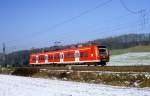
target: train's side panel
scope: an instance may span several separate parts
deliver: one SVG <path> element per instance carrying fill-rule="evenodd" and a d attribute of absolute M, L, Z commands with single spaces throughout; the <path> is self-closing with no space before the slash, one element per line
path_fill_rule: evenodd
<path fill-rule="evenodd" d="M 100 62 L 99 53 L 97 46 L 92 46 L 91 46 L 89 51 L 88 49 L 88 53 L 89 55 L 88 56 L 88 60 L 91 62 Z"/>
<path fill-rule="evenodd" d="M 99 60 L 98 60 L 96 51 L 97 51 L 95 46 L 88 46 L 90 47 L 81 48 L 79 49 L 80 55 L 79 61 L 82 62 L 99 62 Z"/>
<path fill-rule="evenodd" d="M 48 64 L 52 64 L 54 61 L 54 54 L 52 52 L 48 52 L 50 53 L 47 53 L 48 57 Z"/>
<path fill-rule="evenodd" d="M 45 54 L 41 54 L 39 55 L 38 56 L 38 63 L 40 64 L 44 64 L 45 62 Z"/>
<path fill-rule="evenodd" d="M 36 55 L 30 55 L 30 61 L 29 59 L 30 64 L 35 64 L 36 62 Z"/>
<path fill-rule="evenodd" d="M 69 50 L 67 51 L 63 51 L 63 62 L 66 63 L 71 63 L 75 62 L 75 51 L 73 50 Z"/>
<path fill-rule="evenodd" d="M 94 60 L 98 60 L 99 61 L 100 60 L 98 48 L 95 46 L 93 46 L 93 48 Z"/>
<path fill-rule="evenodd" d="M 60 63 L 60 52 L 54 52 L 54 56 L 53 54 L 54 58 L 53 56 L 54 63 Z"/>
<path fill-rule="evenodd" d="M 80 55 L 79 56 L 79 60 L 80 62 L 85 61 L 89 61 L 90 59 L 90 54 L 91 48 L 89 47 L 87 48 L 80 48 L 79 51 Z"/>
<path fill-rule="evenodd" d="M 99 62 L 101 61 L 101 57 L 99 53 L 99 50 L 97 46 L 89 46 L 85 47 L 81 47 L 72 49 L 61 50 L 44 53 L 36 54 L 31 54 L 30 57 L 30 64 L 51 64 L 55 63 L 59 64 L 70 63 L 77 63 L 92 62 Z M 109 56 L 108 57 L 109 59 Z"/>

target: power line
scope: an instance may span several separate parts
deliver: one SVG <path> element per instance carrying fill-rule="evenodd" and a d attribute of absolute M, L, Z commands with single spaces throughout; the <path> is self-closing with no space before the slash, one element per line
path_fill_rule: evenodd
<path fill-rule="evenodd" d="M 141 28 L 140 27 L 141 30 L 139 31 L 143 31 L 146 26 L 147 22 L 148 23 L 146 19 L 147 16 L 149 12 L 148 13 L 146 9 L 141 9 L 138 11 L 134 11 L 128 8 L 124 2 L 123 0 L 120 0 L 121 5 L 129 12 L 133 14 L 139 14 L 139 15 L 141 19 L 140 21 L 142 22 L 139 24 Z"/>
<path fill-rule="evenodd" d="M 102 29 L 110 29 L 110 27 L 106 27 L 98 28 L 101 31 L 99 32 L 97 33 L 104 33 L 108 32 L 108 33 L 112 32 L 123 29 L 127 28 L 130 28 L 132 26 L 126 27 L 121 28 L 123 27 L 121 25 L 125 26 L 123 25 L 128 24 L 128 26 L 130 22 L 125 22 L 127 23 L 120 23 L 116 25 L 111 27 L 112 30 L 107 30 L 109 31 L 105 30 L 106 31 L 103 30 L 102 32 L 101 28 Z M 70 35 L 68 36 L 67 34 L 63 35 L 63 36 L 59 34 L 59 35 L 55 37 L 60 38 L 66 38 L 70 37 Z M 98 30 L 92 30 L 89 32 L 97 32 Z M 34 42 L 41 42 L 41 40 L 37 40 Z M 89 34 L 87 31 L 86 35 Z M 53 42 L 57 41 L 58 40 L 54 40 Z M 132 23 L 138 23 L 136 22 L 138 21 L 134 22 Z M 50 42 L 48 41 L 50 40 L 46 41 L 46 42 Z M 59 41 L 61 41 L 60 39 Z M 147 19 L 147 21 L 148 21 L 148 20 Z M 115 26 L 116 26 L 116 27 L 115 28 Z M 120 27 L 119 28 L 119 26 L 120 26 Z M 28 43 L 27 42 L 27 44 L 28 44 Z M 33 42 L 33 44 L 34 44 L 34 43 Z"/>
<path fill-rule="evenodd" d="M 138 11 L 133 11 L 127 7 L 123 0 L 120 0 L 120 2 L 125 9 L 129 12 L 133 14 L 138 14 L 140 12 Z"/>
<path fill-rule="evenodd" d="M 140 22 L 142 23 L 138 24 L 141 26 L 141 31 L 145 30 L 143 29 L 146 28 L 146 23 L 147 25 L 148 21 L 146 18 L 148 14 L 146 13 L 146 9 L 142 9 L 140 12 L 140 14 L 139 14 L 141 18 Z"/>
<path fill-rule="evenodd" d="M 5 43 L 2 44 L 3 48 L 3 63 L 2 67 L 6 67 L 6 53 L 5 55 L 6 48 Z"/>
<path fill-rule="evenodd" d="M 109 22 L 106 22 L 106 23 L 110 24 L 110 22 L 111 21 L 114 20 L 112 21 L 115 21 L 119 19 L 119 18 L 126 17 L 130 15 L 131 15 L 133 14 L 128 14 L 126 15 L 120 16 L 113 18 L 110 19 L 112 19 L 112 20 L 109 20 L 110 18 L 108 19 L 109 21 Z M 102 29 L 106 28 L 104 29 L 109 29 L 109 27 L 102 27 Z M 62 37 L 63 37 L 67 38 L 67 34 L 64 35 L 66 36 L 61 36 Z M 120 26 L 122 24 L 120 23 L 116 25 Z M 94 25 L 97 26 L 99 24 Z M 90 31 L 90 32 L 94 32 L 92 31 L 94 30 Z M 59 39 L 60 36 L 58 36 Z M 99 27 L 98 29 L 100 29 Z M 58 34 L 60 35 L 60 33 Z M 54 40 L 54 42 L 55 42 L 55 41 Z"/>
<path fill-rule="evenodd" d="M 88 37 L 89 34 L 89 36 L 92 35 L 93 33 L 94 31 L 94 34 L 98 34 L 96 35 L 100 34 L 101 35 L 106 33 L 110 34 L 108 33 L 113 33 L 120 30 L 125 29 L 132 28 L 134 27 L 130 27 L 132 26 L 128 24 L 130 22 L 127 22 L 123 24 L 118 24 L 114 26 L 111 27 L 99 28 L 100 30 L 95 30 L 85 33 L 87 34 L 83 35 Z M 135 22 L 129 24 L 134 24 L 138 22 L 139 21 L 135 21 Z M 101 30 L 102 29 L 107 29 L 105 30 Z M 150 20 L 149 18 L 147 21 Z M 127 24 L 126 26 L 123 25 Z M 65 38 L 67 37 L 66 35 Z M 70 37 L 72 36 L 67 36 Z M 115 28 L 115 26 L 116 26 L 116 27 Z M 108 31 L 108 29 L 109 29 L 109 30 Z M 91 34 L 91 33 L 92 33 L 92 34 Z"/>
<path fill-rule="evenodd" d="M 104 2 L 99 4 L 96 6 L 83 12 L 82 12 L 79 14 L 70 18 L 71 19 L 64 20 L 64 21 L 54 25 L 49 29 L 51 29 L 55 28 L 66 23 L 73 21 L 75 19 L 77 19 L 86 14 L 90 13 L 91 11 L 95 11 L 94 10 L 99 8 L 111 2 L 113 0 L 108 0 Z"/>
<path fill-rule="evenodd" d="M 138 23 L 138 20 L 134 21 L 136 22 L 133 22 L 129 23 L 131 22 L 122 23 L 109 27 L 104 27 L 96 29 L 98 30 L 93 30 L 86 32 L 87 33 L 83 36 L 91 35 L 91 33 L 96 32 L 95 35 L 97 32 L 97 36 L 99 34 L 108 33 L 108 34 L 112 32 L 113 32 L 124 29 L 131 28 L 132 28 L 131 25 L 128 24 L 133 24 Z M 58 34 L 60 35 L 56 37 L 63 39 L 61 38 L 68 38 L 72 36 L 73 35 L 66 35 L 68 34 L 62 35 Z M 106 29 L 107 30 L 102 30 L 102 29 Z M 108 29 L 109 29 L 109 30 L 108 31 Z"/>
<path fill-rule="evenodd" d="M 107 27 L 97 28 L 100 29 L 100 30 L 91 30 L 91 31 L 86 33 L 85 36 L 89 36 L 93 35 L 88 33 L 92 32 L 96 32 L 94 33 L 98 35 L 100 34 L 102 36 L 103 34 L 103 37 L 105 33 L 111 34 L 109 33 L 115 33 L 120 30 L 120 31 L 125 29 L 125 30 L 129 28 L 134 28 L 132 27 L 128 24 L 132 24 L 137 23 L 138 20 L 134 22 L 129 23 L 131 22 L 129 22 L 121 23 L 113 26 Z M 66 35 L 61 36 L 63 35 L 59 35 L 56 37 L 63 39 L 61 38 L 69 38 L 73 35 L 69 35 L 65 34 Z M 43 42 L 43 41 L 39 40 L 37 38 L 35 42 L 40 42 L 38 43 L 42 42 Z M 148 20 L 149 22 L 150 18 L 147 18 L 147 22 Z M 44 41 L 44 42 L 49 42 L 49 40 L 48 40 Z M 108 30 L 101 30 L 102 29 L 110 29 Z M 56 41 L 58 41 L 56 40 L 54 40 L 53 43 Z M 28 44 L 27 41 L 25 45 Z M 134 31 L 135 30 L 131 31 L 134 32 Z M 57 40 L 59 41 L 61 41 L 61 40 Z M 70 39 L 66 39 L 68 40 Z M 125 25 L 127 26 L 124 26 Z"/>

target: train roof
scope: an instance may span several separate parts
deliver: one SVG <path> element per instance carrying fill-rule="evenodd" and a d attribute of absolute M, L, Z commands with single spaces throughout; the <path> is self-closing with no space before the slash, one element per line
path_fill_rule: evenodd
<path fill-rule="evenodd" d="M 70 50 L 74 51 L 74 50 L 87 48 L 96 47 L 98 45 L 87 45 L 89 46 L 85 46 L 73 48 L 64 49 L 56 50 L 52 51 L 54 50 L 46 52 L 35 53 L 30 55 L 41 55 L 48 54 L 50 52 L 55 53 L 59 52 L 58 53 L 62 51 L 66 51 Z"/>

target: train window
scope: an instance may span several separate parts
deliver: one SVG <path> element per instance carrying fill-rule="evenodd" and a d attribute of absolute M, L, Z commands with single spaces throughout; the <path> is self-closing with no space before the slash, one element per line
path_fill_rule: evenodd
<path fill-rule="evenodd" d="M 88 52 L 80 52 L 80 58 L 87 57 L 88 57 Z"/>
<path fill-rule="evenodd" d="M 58 53 L 57 58 L 58 59 L 60 59 L 60 55 Z"/>
<path fill-rule="evenodd" d="M 81 59 L 84 55 L 83 56 L 84 52 L 80 52 L 80 57 Z"/>
<path fill-rule="evenodd" d="M 71 56 L 69 57 L 74 58 L 75 57 L 73 52 L 72 54 L 71 52 Z"/>
<path fill-rule="evenodd" d="M 54 59 L 57 59 L 57 57 L 58 56 L 54 55 Z"/>
<path fill-rule="evenodd" d="M 64 58 L 70 58 L 71 56 L 71 54 L 69 52 L 64 54 Z"/>
<path fill-rule="evenodd" d="M 52 60 L 53 58 L 52 54 L 51 56 L 50 54 L 48 57 L 49 60 Z"/>
<path fill-rule="evenodd" d="M 67 57 L 70 58 L 70 53 L 69 54 L 68 52 Z"/>
<path fill-rule="evenodd" d="M 32 60 L 35 61 L 36 61 L 36 57 L 33 57 Z"/>
<path fill-rule="evenodd" d="M 39 56 L 39 60 L 45 60 L 45 57 L 43 56 Z"/>
<path fill-rule="evenodd" d="M 106 52 L 106 49 L 99 49 L 100 52 Z"/>
<path fill-rule="evenodd" d="M 88 52 L 84 52 L 84 57 L 88 57 Z"/>
<path fill-rule="evenodd" d="M 60 58 L 59 54 L 55 54 L 57 55 L 54 55 L 54 59 L 60 59 Z"/>

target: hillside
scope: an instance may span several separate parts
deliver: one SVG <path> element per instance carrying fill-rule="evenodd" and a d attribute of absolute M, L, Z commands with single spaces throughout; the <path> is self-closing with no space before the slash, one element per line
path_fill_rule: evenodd
<path fill-rule="evenodd" d="M 124 49 L 117 49 L 111 50 L 110 54 L 113 55 L 117 55 L 130 52 L 150 52 L 150 45 L 145 45 L 147 46 L 142 45 L 144 46 L 139 45 L 139 46 L 132 47 Z"/>
<path fill-rule="evenodd" d="M 107 46 L 111 49 L 123 49 L 137 46 L 142 45 L 150 45 L 150 33 L 145 33 L 147 34 L 127 34 L 113 37 L 109 37 L 107 38 L 94 40 L 89 42 L 90 43 L 106 45 Z"/>
<path fill-rule="evenodd" d="M 60 49 L 64 49 L 72 47 L 77 47 L 78 45 L 82 45 L 84 46 L 92 44 L 103 45 L 109 46 L 108 47 L 110 50 L 111 48 L 111 55 L 117 55 L 130 52 L 150 52 L 150 33 L 146 33 L 148 34 L 128 34 L 114 37 L 110 37 L 102 39 L 99 39 L 83 43 L 69 45 L 61 46 L 54 46 L 42 48 L 35 49 L 31 51 L 32 50 L 26 50 L 18 51 L 7 54 L 6 63 L 10 65 L 11 66 L 28 66 L 29 64 L 28 65 L 29 56 L 30 52 L 34 53 L 38 53 L 42 51 L 48 51 Z"/>

